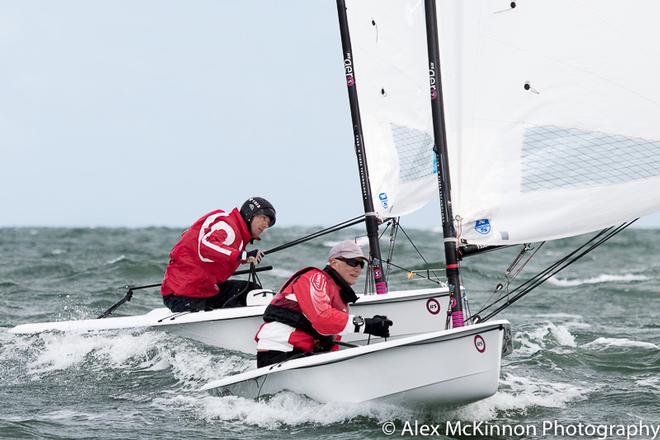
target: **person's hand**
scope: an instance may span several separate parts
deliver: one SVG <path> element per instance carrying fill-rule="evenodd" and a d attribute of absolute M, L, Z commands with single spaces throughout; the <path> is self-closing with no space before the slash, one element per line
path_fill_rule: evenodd
<path fill-rule="evenodd" d="M 246 253 L 247 257 L 246 262 L 250 264 L 254 264 L 256 265 L 260 263 L 265 255 L 264 252 L 258 249 L 255 249 Z"/>
<path fill-rule="evenodd" d="M 389 328 L 394 323 L 385 316 L 381 315 L 374 315 L 373 318 L 365 318 L 365 328 L 364 333 L 386 338 L 390 336 Z"/>

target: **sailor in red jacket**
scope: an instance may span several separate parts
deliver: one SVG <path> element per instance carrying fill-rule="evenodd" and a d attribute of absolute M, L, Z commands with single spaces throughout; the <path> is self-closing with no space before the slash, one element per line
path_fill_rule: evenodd
<path fill-rule="evenodd" d="M 265 323 L 260 328 L 255 337 L 257 341 L 257 365 L 260 367 L 284 361 L 295 356 L 338 349 L 336 343 L 342 334 L 357 332 L 367 333 L 381 337 L 389 337 L 389 327 L 393 324 L 387 317 L 377 315 L 372 318 L 363 318 L 349 313 L 348 304 L 356 301 L 357 297 L 351 286 L 355 284 L 367 260 L 359 246 L 354 241 L 343 241 L 331 249 L 329 255 L 329 265 L 322 270 L 312 267 L 302 269 L 292 276 L 274 297 L 264 314 Z"/>
<path fill-rule="evenodd" d="M 245 246 L 255 240 L 259 240 L 264 231 L 275 224 L 276 212 L 273 206 L 265 199 L 258 197 L 252 197 L 243 204 L 240 211 L 235 207 L 230 213 L 218 210 L 207 214 L 199 219 L 184 233 L 171 252 L 161 291 L 165 305 L 175 312 L 208 310 L 216 308 L 245 305 L 245 296 L 251 289 L 261 287 L 248 281 L 228 280 L 240 264 L 251 263 L 258 264 L 265 254 L 257 249 L 245 252 Z"/>

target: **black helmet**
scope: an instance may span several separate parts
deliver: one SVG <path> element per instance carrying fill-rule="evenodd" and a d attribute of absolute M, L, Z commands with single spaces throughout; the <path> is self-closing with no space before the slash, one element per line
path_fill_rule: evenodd
<path fill-rule="evenodd" d="M 246 222 L 249 229 L 254 216 L 260 214 L 269 217 L 270 221 L 269 227 L 275 226 L 276 218 L 276 212 L 272 204 L 265 199 L 260 197 L 252 197 L 245 201 L 240 210 L 240 214 Z"/>

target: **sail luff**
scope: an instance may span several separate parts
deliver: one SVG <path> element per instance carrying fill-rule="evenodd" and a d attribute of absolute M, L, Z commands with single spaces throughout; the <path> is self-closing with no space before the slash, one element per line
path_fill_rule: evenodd
<path fill-rule="evenodd" d="M 353 54 L 353 67 L 358 78 L 357 94 L 359 98 L 363 138 L 369 170 L 374 207 L 380 218 L 386 218 L 403 216 L 418 210 L 436 197 L 437 166 L 432 149 L 433 142 L 431 113 L 428 104 L 428 80 L 426 43 L 423 2 L 419 0 L 345 0 Z"/>
<path fill-rule="evenodd" d="M 374 209 L 364 142 L 358 97 L 356 87 L 356 81 L 348 21 L 345 0 L 337 0 L 337 4 L 347 88 L 349 99 L 354 136 L 355 148 L 362 192 L 363 204 L 366 218 L 365 220 L 369 242 L 370 266 L 374 281 L 377 295 L 387 293 L 388 289 L 384 272 L 382 268 L 382 263 L 378 232 L 378 218 Z"/>
<path fill-rule="evenodd" d="M 441 206 L 446 268 L 449 290 L 452 296 L 451 310 L 452 322 L 452 327 L 460 327 L 464 325 L 462 292 L 460 288 L 459 261 L 457 253 L 458 240 L 454 225 L 451 198 L 451 181 L 450 177 L 445 119 L 444 111 L 439 49 L 435 0 L 425 0 L 425 8 L 427 43 L 429 66 L 429 76 L 434 138 L 434 149 L 440 169 L 438 175 L 438 187 Z"/>

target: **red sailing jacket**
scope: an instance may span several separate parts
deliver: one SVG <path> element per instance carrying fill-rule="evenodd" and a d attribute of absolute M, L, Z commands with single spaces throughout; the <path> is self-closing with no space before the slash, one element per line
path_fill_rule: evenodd
<path fill-rule="evenodd" d="M 219 293 L 218 284 L 227 280 L 235 271 L 241 263 L 241 255 L 246 245 L 252 238 L 247 226 L 238 209 L 234 208 L 229 214 L 219 209 L 200 218 L 184 233 L 170 254 L 170 261 L 166 269 L 164 280 L 161 289 L 161 294 L 205 298 L 211 297 Z"/>
<path fill-rule="evenodd" d="M 277 293 L 271 302 L 273 306 L 296 313 L 302 313 L 320 335 L 338 335 L 353 331 L 353 326 L 347 324 L 353 320 L 348 311 L 348 307 L 341 298 L 340 288 L 330 275 L 324 271 L 315 267 L 301 275 L 294 281 Z M 306 352 L 314 352 L 318 342 L 312 335 L 303 331 L 277 321 L 272 321 L 262 325 L 255 337 L 258 343 L 257 350 L 264 350 L 292 351 L 295 347 Z M 333 350 L 338 349 L 335 344 Z M 339 336 L 334 339 L 339 340 Z"/>

